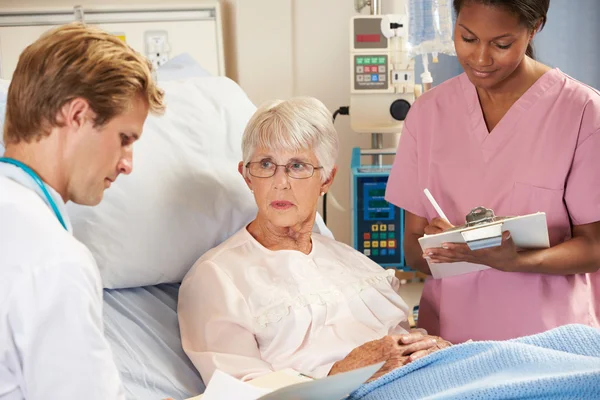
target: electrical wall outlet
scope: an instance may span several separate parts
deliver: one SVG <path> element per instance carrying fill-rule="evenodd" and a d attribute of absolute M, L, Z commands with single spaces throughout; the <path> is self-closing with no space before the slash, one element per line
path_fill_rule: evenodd
<path fill-rule="evenodd" d="M 170 48 L 167 31 L 146 31 L 144 34 L 146 55 L 155 69 L 166 63 L 169 59 Z"/>

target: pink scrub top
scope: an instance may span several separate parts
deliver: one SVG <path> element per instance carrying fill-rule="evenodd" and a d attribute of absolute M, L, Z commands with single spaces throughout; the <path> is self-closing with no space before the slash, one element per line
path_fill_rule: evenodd
<path fill-rule="evenodd" d="M 452 224 L 463 225 L 468 212 L 479 205 L 492 208 L 498 216 L 521 215 L 541 211 L 546 213 L 551 246 L 559 244 L 571 238 L 571 226 L 600 221 L 600 93 L 568 76 L 556 68 L 544 74 L 511 108 L 489 134 L 487 129 L 475 87 L 464 74 L 445 82 L 425 93 L 417 100 L 407 116 L 387 188 L 386 200 L 414 214 L 431 220 L 438 215 L 423 193 L 423 188 L 428 188 Z M 538 333 L 564 324 L 577 323 L 600 327 L 600 272 L 564 276 L 528 273 L 511 273 L 489 269 L 482 271 L 440 279 L 427 279 L 421 300 L 418 320 L 421 327 L 454 343 L 469 340 L 500 340 Z"/>

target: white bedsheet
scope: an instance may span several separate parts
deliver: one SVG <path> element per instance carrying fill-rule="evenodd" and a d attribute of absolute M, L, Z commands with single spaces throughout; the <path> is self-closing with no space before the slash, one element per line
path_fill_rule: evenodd
<path fill-rule="evenodd" d="M 171 397 L 176 400 L 189 398 L 203 392 L 205 387 L 198 373 L 182 350 L 176 311 L 179 284 L 161 284 L 163 285 L 126 289 L 104 289 L 104 311 L 105 333 L 112 348 L 115 359 L 123 381 L 128 399 L 150 400 Z"/>

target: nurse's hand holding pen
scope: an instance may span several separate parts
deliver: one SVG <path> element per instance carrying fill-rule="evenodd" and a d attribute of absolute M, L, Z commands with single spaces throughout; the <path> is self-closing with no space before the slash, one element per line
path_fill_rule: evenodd
<path fill-rule="evenodd" d="M 427 235 L 432 235 L 441 233 L 445 231 L 454 227 L 453 225 L 449 223 L 446 219 L 436 217 L 430 221 L 429 225 L 424 228 L 424 233 Z"/>

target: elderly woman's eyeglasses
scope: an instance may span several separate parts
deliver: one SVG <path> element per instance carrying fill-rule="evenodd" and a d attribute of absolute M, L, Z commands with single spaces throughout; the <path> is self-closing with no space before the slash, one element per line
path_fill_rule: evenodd
<path fill-rule="evenodd" d="M 290 178 L 297 179 L 306 179 L 312 177 L 316 169 L 321 169 L 324 167 L 316 167 L 311 164 L 302 162 L 290 162 L 284 165 L 279 165 L 267 160 L 255 162 L 247 162 L 246 167 L 251 175 L 260 178 L 269 178 L 275 175 L 277 168 L 284 167 L 286 173 Z"/>

